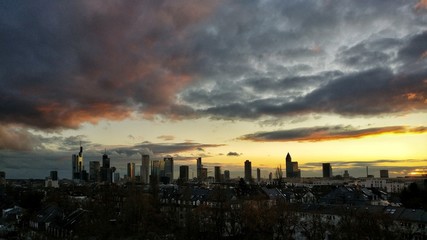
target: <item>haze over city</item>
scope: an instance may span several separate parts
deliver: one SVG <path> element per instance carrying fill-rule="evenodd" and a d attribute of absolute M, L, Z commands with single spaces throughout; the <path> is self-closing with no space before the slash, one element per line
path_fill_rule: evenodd
<path fill-rule="evenodd" d="M 322 163 L 331 163 L 335 174 L 342 174 L 346 169 L 354 177 L 366 176 L 366 165 L 376 177 L 381 169 L 388 169 L 391 177 L 427 174 L 427 167 L 427 1 L 386 1 L 192 1 L 5 1 L 0 4 L 0 171 L 6 172 L 8 178 L 44 178 L 53 170 L 57 170 L 60 178 L 71 178 L 71 156 L 79 151 L 80 143 L 84 146 L 85 169 L 89 169 L 88 161 L 100 161 L 105 150 L 119 173 L 125 174 L 127 162 L 140 163 L 141 154 L 149 154 L 151 159 L 162 159 L 167 156 L 174 157 L 175 166 L 188 165 L 195 175 L 196 158 L 202 157 L 204 165 L 209 168 L 219 165 L 231 172 L 232 177 L 243 176 L 245 160 L 251 160 L 253 169 L 260 168 L 264 178 L 280 164 L 284 169 L 286 153 L 291 153 L 293 161 L 298 161 L 302 177 L 322 176 Z"/>

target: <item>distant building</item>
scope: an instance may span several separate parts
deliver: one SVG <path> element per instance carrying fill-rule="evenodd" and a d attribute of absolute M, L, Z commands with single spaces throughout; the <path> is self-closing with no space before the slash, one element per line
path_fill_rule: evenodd
<path fill-rule="evenodd" d="M 2 184 L 6 182 L 6 173 L 4 171 L 0 171 L 0 184 Z"/>
<path fill-rule="evenodd" d="M 298 166 L 298 162 L 293 162 L 291 157 L 289 153 L 287 153 L 286 160 L 286 177 L 289 178 L 299 178 L 301 177 L 301 173 L 299 168 Z"/>
<path fill-rule="evenodd" d="M 271 171 L 269 174 L 269 182 L 271 183 L 273 178 L 273 174 Z"/>
<path fill-rule="evenodd" d="M 260 183 L 261 181 L 261 171 L 258 167 L 257 169 L 257 183 Z"/>
<path fill-rule="evenodd" d="M 323 163 L 322 166 L 323 178 L 331 178 L 333 176 L 332 173 L 332 168 L 330 163 Z"/>
<path fill-rule="evenodd" d="M 219 166 L 215 166 L 214 168 L 214 172 L 215 182 L 221 182 L 221 167 Z"/>
<path fill-rule="evenodd" d="M 102 166 L 100 169 L 100 180 L 105 183 L 112 183 L 113 171 L 113 170 L 110 166 L 110 159 L 106 153 L 106 149 L 102 157 Z"/>
<path fill-rule="evenodd" d="M 387 170 L 380 170 L 380 178 L 389 178 L 389 171 Z"/>
<path fill-rule="evenodd" d="M 78 154 L 73 154 L 72 157 L 72 179 L 75 181 L 79 181 L 83 180 L 83 176 L 82 172 L 84 168 L 83 161 L 83 148 L 80 144 L 80 150 Z"/>
<path fill-rule="evenodd" d="M 89 164 L 89 178 L 91 182 L 99 182 L 100 180 L 100 172 L 101 168 L 100 163 L 99 161 L 90 161 Z"/>
<path fill-rule="evenodd" d="M 201 176 L 200 180 L 202 181 L 206 181 L 208 177 L 208 172 L 207 168 L 202 168 L 201 171 Z"/>
<path fill-rule="evenodd" d="M 203 167 L 202 162 L 202 158 L 200 157 L 198 158 L 197 159 L 197 179 L 202 180 L 202 169 Z"/>
<path fill-rule="evenodd" d="M 252 179 L 252 171 L 251 162 L 248 160 L 247 159 L 244 163 L 244 179 L 247 181 L 251 181 Z"/>
<path fill-rule="evenodd" d="M 114 181 L 114 183 L 118 183 L 120 180 L 120 173 L 116 172 L 118 173 L 114 173 L 113 183 Z"/>
<path fill-rule="evenodd" d="M 172 182 L 174 178 L 174 165 L 173 158 L 171 157 L 165 157 L 164 160 L 164 177 L 165 177 L 169 178 L 169 181 Z"/>
<path fill-rule="evenodd" d="M 58 173 L 57 171 L 51 171 L 49 177 L 46 177 L 45 182 L 45 187 L 54 188 L 59 188 Z"/>
<path fill-rule="evenodd" d="M 179 179 L 183 182 L 188 182 L 189 178 L 189 166 L 187 166 L 183 165 L 185 166 L 180 166 L 180 172 Z"/>
<path fill-rule="evenodd" d="M 224 181 L 229 181 L 230 179 L 230 171 L 229 170 L 225 170 L 224 173 Z"/>
<path fill-rule="evenodd" d="M 54 181 L 58 181 L 58 172 L 56 171 L 51 171 L 50 174 L 50 178 Z"/>
<path fill-rule="evenodd" d="M 140 169 L 140 174 L 141 182 L 145 183 L 149 183 L 149 179 L 150 161 L 150 156 L 148 155 L 142 155 L 142 161 Z"/>
<path fill-rule="evenodd" d="M 131 163 L 127 163 L 127 176 L 130 181 L 134 181 L 135 179 L 135 163 L 129 162 Z"/>
<path fill-rule="evenodd" d="M 343 176 L 345 178 L 349 178 L 350 176 L 348 170 L 345 170 Z"/>

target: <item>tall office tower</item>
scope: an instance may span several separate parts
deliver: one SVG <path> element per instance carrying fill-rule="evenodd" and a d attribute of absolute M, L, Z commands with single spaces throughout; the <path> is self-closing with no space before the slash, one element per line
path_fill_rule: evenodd
<path fill-rule="evenodd" d="M 106 149 L 102 157 L 102 167 L 106 168 L 110 168 L 110 159 L 106 153 Z"/>
<path fill-rule="evenodd" d="M 0 184 L 2 184 L 6 183 L 6 173 L 4 171 L 0 171 Z"/>
<path fill-rule="evenodd" d="M 80 143 L 80 150 L 78 154 L 77 155 L 75 154 L 72 155 L 72 179 L 75 180 L 82 180 L 83 175 L 82 177 L 83 165 L 83 148 Z"/>
<path fill-rule="evenodd" d="M 180 169 L 180 174 L 179 179 L 183 182 L 188 182 L 189 178 L 189 166 L 180 166 L 179 171 Z"/>
<path fill-rule="evenodd" d="M 293 162 L 291 157 L 289 153 L 287 153 L 286 160 L 286 177 L 289 178 L 300 178 L 301 176 L 301 172 L 299 168 L 298 167 L 298 162 Z"/>
<path fill-rule="evenodd" d="M 258 167 L 257 169 L 257 183 L 260 183 L 261 181 L 261 171 Z"/>
<path fill-rule="evenodd" d="M 201 176 L 200 180 L 202 181 L 206 181 L 208 177 L 208 172 L 207 168 L 202 168 L 201 171 Z"/>
<path fill-rule="evenodd" d="M 269 182 L 271 183 L 272 182 L 273 174 L 271 171 L 269 174 Z"/>
<path fill-rule="evenodd" d="M 221 175 L 221 167 L 219 166 L 215 166 L 214 168 L 214 172 L 215 182 L 220 183 L 218 182 L 222 182 Z"/>
<path fill-rule="evenodd" d="M 127 176 L 130 181 L 134 181 L 135 179 L 135 163 L 128 163 L 127 166 Z"/>
<path fill-rule="evenodd" d="M 322 166 L 323 178 L 331 178 L 333 176 L 332 173 L 332 168 L 330 163 L 323 163 Z"/>
<path fill-rule="evenodd" d="M 289 153 L 289 151 L 286 156 L 286 177 L 288 178 L 292 178 L 293 176 L 293 172 L 292 159 Z"/>
<path fill-rule="evenodd" d="M 120 173 L 114 173 L 114 177 L 113 181 L 114 183 L 118 183 L 120 180 Z"/>
<path fill-rule="evenodd" d="M 50 179 L 53 181 L 57 181 L 58 179 L 58 172 L 56 171 L 51 171 L 50 174 Z"/>
<path fill-rule="evenodd" d="M 152 160 L 151 171 L 151 176 L 156 178 L 158 180 L 160 176 L 160 161 L 158 160 L 154 160 L 153 162 Z"/>
<path fill-rule="evenodd" d="M 380 178 L 389 178 L 389 171 L 387 170 L 380 170 Z"/>
<path fill-rule="evenodd" d="M 202 158 L 200 157 L 198 158 L 197 159 L 197 179 L 201 180 L 202 172 L 203 165 L 202 164 Z"/>
<path fill-rule="evenodd" d="M 348 170 L 345 170 L 343 176 L 345 178 L 349 178 L 350 176 Z"/>
<path fill-rule="evenodd" d="M 102 157 L 102 166 L 100 170 L 100 177 L 102 182 L 108 183 L 112 183 L 113 178 L 112 173 L 113 175 L 113 171 L 111 167 L 110 166 L 110 159 L 106 153 L 106 149 Z"/>
<path fill-rule="evenodd" d="M 244 179 L 247 181 L 251 181 L 252 177 L 252 171 L 251 162 L 248 160 L 247 159 L 244 163 Z"/>
<path fill-rule="evenodd" d="M 224 181 L 226 181 L 226 182 L 230 180 L 230 171 L 229 170 L 225 170 L 224 173 Z"/>
<path fill-rule="evenodd" d="M 150 160 L 150 156 L 148 155 L 142 155 L 142 163 L 140 169 L 140 177 L 142 182 L 145 183 L 149 183 L 149 176 Z"/>
<path fill-rule="evenodd" d="M 90 161 L 89 166 L 89 178 L 91 182 L 96 182 L 100 181 L 100 162 L 98 161 Z"/>
<path fill-rule="evenodd" d="M 172 182 L 174 178 L 174 169 L 173 158 L 171 157 L 165 157 L 164 160 L 164 177 L 170 178 L 169 179 L 171 183 Z"/>

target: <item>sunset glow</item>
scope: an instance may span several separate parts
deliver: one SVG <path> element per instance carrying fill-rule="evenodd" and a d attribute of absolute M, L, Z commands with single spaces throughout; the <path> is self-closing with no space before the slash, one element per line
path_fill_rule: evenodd
<path fill-rule="evenodd" d="M 391 177 L 427 174 L 427 29 L 427 4 L 426 0 L 396 1 L 245 1 L 241 2 L 184 0 L 180 1 L 119 2 L 115 1 L 57 1 L 17 3 L 13 1 L 5 2 L 0 10 L 1 33 L 0 110 L 0 171 L 6 171 L 8 178 L 43 178 L 52 170 L 58 170 L 61 178 L 70 178 L 71 155 L 77 152 L 81 142 L 84 148 L 84 164 L 87 169 L 89 161 L 99 160 L 106 149 L 113 165 L 124 175 L 127 162 L 141 163 L 141 152 L 156 160 L 171 155 L 175 161 L 175 172 L 182 165 L 189 165 L 194 172 L 197 157 L 202 157 L 206 168 L 221 165 L 223 170 L 230 170 L 232 177 L 243 176 L 243 162 L 249 158 L 254 168 L 260 168 L 265 177 L 277 167 L 285 164 L 285 156 L 289 152 L 302 170 L 302 177 L 321 176 L 321 163 L 330 162 L 337 176 L 347 170 L 354 176 L 365 176 L 366 165 L 378 177 L 380 169 L 389 169 Z"/>

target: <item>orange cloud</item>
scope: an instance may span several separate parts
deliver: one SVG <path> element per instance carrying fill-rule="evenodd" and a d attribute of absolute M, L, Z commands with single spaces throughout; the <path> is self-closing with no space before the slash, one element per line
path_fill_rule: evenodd
<path fill-rule="evenodd" d="M 415 5 L 415 9 L 418 10 L 427 9 L 427 0 L 419 0 L 419 2 Z"/>
<path fill-rule="evenodd" d="M 350 126 L 343 126 L 340 125 L 336 126 L 317 127 L 307 128 L 299 128 L 287 130 L 283 130 L 268 132 L 259 132 L 245 135 L 239 138 L 241 140 L 245 140 L 257 142 L 283 142 L 294 141 L 303 142 L 307 141 L 312 142 L 345 139 L 360 138 L 368 136 L 373 136 L 383 134 L 392 134 L 415 133 L 419 134 L 427 132 L 427 127 L 416 127 L 412 128 L 404 126 L 394 126 L 374 128 L 357 129 Z"/>

